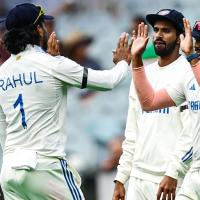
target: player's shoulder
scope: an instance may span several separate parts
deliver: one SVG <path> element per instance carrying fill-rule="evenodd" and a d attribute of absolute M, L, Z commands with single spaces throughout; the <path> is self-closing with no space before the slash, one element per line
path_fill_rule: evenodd
<path fill-rule="evenodd" d="M 187 60 L 185 56 L 181 55 L 177 60 L 177 62 L 175 64 L 179 70 L 180 67 L 180 70 L 184 72 L 184 71 L 187 72 L 191 71 L 191 67 L 189 62 Z"/>
<path fill-rule="evenodd" d="M 57 58 L 53 56 L 52 56 L 49 54 L 45 52 L 36 51 L 31 54 L 29 54 L 25 57 L 29 59 L 31 58 L 36 60 L 37 58 L 37 61 L 45 62 L 43 61 L 48 62 L 50 62 L 55 60 Z"/>
<path fill-rule="evenodd" d="M 67 64 L 68 66 L 71 65 L 76 65 L 76 62 L 75 62 L 70 59 L 63 56 L 57 55 L 59 56 L 53 56 L 48 53 L 44 52 L 35 52 L 35 53 L 32 57 L 32 59 L 34 59 L 39 61 L 50 67 L 52 66 L 56 67 L 54 66 L 62 64 Z"/>

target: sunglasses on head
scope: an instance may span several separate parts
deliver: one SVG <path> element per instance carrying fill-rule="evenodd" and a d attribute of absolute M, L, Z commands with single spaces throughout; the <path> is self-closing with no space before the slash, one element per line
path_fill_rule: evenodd
<path fill-rule="evenodd" d="M 45 10 L 40 6 L 37 6 L 40 10 L 38 15 L 35 21 L 34 20 L 34 24 L 36 24 L 40 17 L 45 14 Z"/>

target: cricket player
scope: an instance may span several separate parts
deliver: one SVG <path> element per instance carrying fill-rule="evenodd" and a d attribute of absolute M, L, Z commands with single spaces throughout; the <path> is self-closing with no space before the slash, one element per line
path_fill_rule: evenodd
<path fill-rule="evenodd" d="M 42 7 L 27 3 L 18 5 L 9 11 L 8 15 L 5 21 L 7 32 L 4 37 L 4 43 L 11 56 L 0 68 L 0 130 L 6 137 L 1 175 L 1 182 L 4 195 L 6 200 L 64 200 L 82 200 L 84 197 L 80 189 L 81 182 L 78 173 L 69 164 L 66 159 L 64 148 L 65 143 L 64 138 L 65 109 L 66 105 L 67 89 L 71 86 L 82 88 L 91 88 L 97 90 L 109 90 L 115 87 L 126 75 L 128 71 L 128 64 L 130 61 L 130 47 L 128 47 L 128 34 L 122 34 L 119 40 L 117 51 L 115 52 L 114 59 L 118 61 L 116 65 L 112 70 L 97 71 L 80 66 L 79 64 L 67 58 L 59 56 L 54 57 L 44 51 L 47 45 L 46 29 L 44 24 L 44 20 L 53 20 L 52 16 L 46 15 Z M 57 48 L 55 43 L 52 48 Z"/>
<path fill-rule="evenodd" d="M 199 147 L 200 141 L 200 89 L 199 85 L 200 83 L 200 69 L 199 54 L 193 53 L 192 32 L 189 21 L 187 19 L 183 19 L 185 31 L 185 38 L 182 34 L 180 38 L 181 40 L 180 46 L 183 52 L 186 54 L 187 58 L 191 65 L 192 69 L 186 74 L 180 78 L 177 78 L 173 84 L 170 84 L 162 89 L 155 91 L 151 86 L 149 82 L 146 77 L 145 72 L 142 61 L 141 55 L 144 50 L 148 40 L 148 34 L 147 27 L 142 24 L 138 25 L 140 30 L 138 35 L 133 34 L 134 40 L 132 48 L 132 54 L 134 61 L 132 68 L 133 68 L 133 73 L 136 90 L 140 100 L 143 109 L 147 111 L 158 109 L 171 106 L 179 105 L 186 100 L 187 100 L 189 106 L 193 135 L 193 161 L 190 169 L 185 178 L 177 196 L 176 200 L 200 200 L 200 192 L 199 188 L 200 184 L 200 145 Z M 160 44 L 160 48 L 164 48 L 164 45 Z"/>
<path fill-rule="evenodd" d="M 161 194 L 164 199 L 168 199 L 175 198 L 177 184 L 180 188 L 184 175 L 189 168 L 188 163 L 192 157 L 191 145 L 192 141 L 190 122 L 187 104 L 184 104 L 178 107 L 174 107 L 159 109 L 149 112 L 142 111 L 135 89 L 133 81 L 131 84 L 129 98 L 129 107 L 125 135 L 125 139 L 123 143 L 123 153 L 119 162 L 117 174 L 115 180 L 115 187 L 113 196 L 113 200 L 121 200 L 125 199 L 125 191 L 124 184 L 129 179 L 127 196 L 126 200 L 133 200 L 160 199 Z M 190 66 L 184 56 L 179 54 L 180 42 L 179 35 L 184 32 L 183 21 L 183 14 L 175 10 L 164 9 L 155 14 L 150 14 L 146 16 L 147 21 L 153 26 L 153 38 L 155 51 L 158 56 L 158 60 L 151 64 L 145 67 L 148 78 L 154 89 L 158 89 L 174 82 L 174 80 L 183 76 L 190 70 Z M 159 44 L 163 44 L 164 48 L 160 48 Z"/>

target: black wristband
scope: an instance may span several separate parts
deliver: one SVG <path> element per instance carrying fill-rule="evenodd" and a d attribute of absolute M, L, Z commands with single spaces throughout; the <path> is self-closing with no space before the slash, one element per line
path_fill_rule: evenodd
<path fill-rule="evenodd" d="M 199 54 L 195 53 L 192 54 L 186 57 L 187 61 L 190 62 L 194 59 L 197 59 L 199 56 Z"/>
<path fill-rule="evenodd" d="M 82 82 L 81 89 L 83 89 L 87 87 L 87 83 L 88 73 L 88 69 L 86 68 L 84 68 Z"/>

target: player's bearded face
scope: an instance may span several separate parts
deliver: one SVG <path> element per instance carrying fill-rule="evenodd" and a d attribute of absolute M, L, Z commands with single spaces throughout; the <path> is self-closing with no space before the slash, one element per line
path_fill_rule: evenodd
<path fill-rule="evenodd" d="M 171 42 L 167 43 L 160 38 L 159 38 L 155 40 L 154 43 L 154 47 L 155 51 L 158 56 L 163 57 L 167 56 L 171 54 L 175 48 L 177 44 L 177 39 Z"/>
<path fill-rule="evenodd" d="M 178 36 L 176 28 L 172 22 L 165 20 L 160 20 L 156 21 L 153 27 L 154 28 L 153 37 L 154 48 L 157 55 L 161 57 L 165 57 L 171 55 L 176 49 L 178 50 L 179 40 L 179 36 Z"/>

